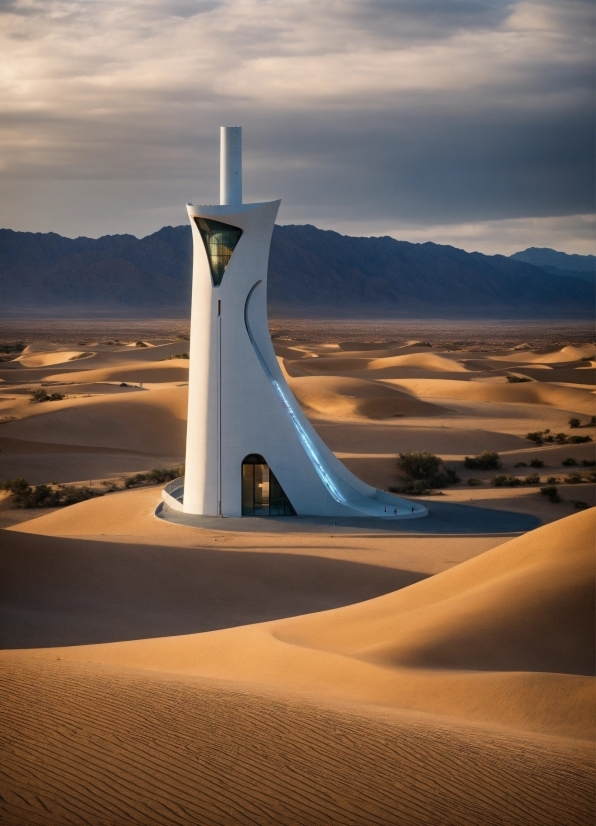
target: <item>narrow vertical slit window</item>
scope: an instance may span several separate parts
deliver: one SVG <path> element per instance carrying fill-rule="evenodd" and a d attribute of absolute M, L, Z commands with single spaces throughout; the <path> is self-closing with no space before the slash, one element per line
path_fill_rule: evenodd
<path fill-rule="evenodd" d="M 194 216 L 194 219 L 204 244 L 208 259 L 212 278 L 214 286 L 219 286 L 231 257 L 242 235 L 242 230 L 234 226 L 213 220 Z"/>

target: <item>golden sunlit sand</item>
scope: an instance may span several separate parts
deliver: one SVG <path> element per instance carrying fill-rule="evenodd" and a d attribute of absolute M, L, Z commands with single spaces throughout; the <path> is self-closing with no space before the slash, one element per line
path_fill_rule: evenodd
<path fill-rule="evenodd" d="M 7 824 L 271 824 L 591 824 L 594 820 L 594 508 L 577 510 L 575 501 L 594 505 L 594 484 L 587 481 L 595 443 L 535 444 L 524 437 L 533 431 L 596 436 L 588 418 L 594 413 L 593 345 L 467 350 L 416 343 L 313 341 L 276 340 L 276 350 L 288 381 L 319 433 L 355 474 L 385 489 L 397 483 L 396 455 L 404 450 L 430 450 L 456 470 L 463 482 L 420 500 L 535 515 L 544 525 L 523 535 L 429 535 L 347 529 L 272 531 L 264 519 L 256 531 L 186 527 L 155 518 L 161 486 L 132 487 L 60 509 L 16 509 L 6 493 L 0 500 L 2 601 L 0 819 Z M 147 345 L 33 341 L 21 359 L 0 364 L 0 480 L 23 476 L 34 484 L 60 482 L 119 488 L 131 474 L 181 463 L 184 453 L 187 361 L 188 342 L 148 337 Z M 465 469 L 464 456 L 498 450 L 504 473 L 525 478 L 540 460 L 539 483 L 497 488 L 489 482 L 495 471 Z M 41 387 L 66 398 L 31 405 L 31 392 Z M 554 476 L 562 502 L 550 502 L 538 489 Z M 582 426 L 571 430 L 567 421 L 575 415 Z M 510 383 L 512 372 L 531 381 Z"/>

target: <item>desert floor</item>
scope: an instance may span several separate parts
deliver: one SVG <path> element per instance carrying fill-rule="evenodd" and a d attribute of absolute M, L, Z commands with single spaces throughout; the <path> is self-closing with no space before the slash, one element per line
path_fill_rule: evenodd
<path fill-rule="evenodd" d="M 596 350 L 583 327 L 558 325 L 329 324 L 273 322 L 274 346 L 291 388 L 321 436 L 355 474 L 384 490 L 398 483 L 397 453 L 429 450 L 458 472 L 462 482 L 420 499 L 436 515 L 453 503 L 470 507 L 468 526 L 404 530 L 286 520 L 215 520 L 195 528 L 155 518 L 161 486 L 124 483 L 136 474 L 180 464 L 184 458 L 188 362 L 184 323 L 14 323 L 0 344 L 21 339 L 26 347 L 0 362 L 0 482 L 22 476 L 31 484 L 90 486 L 104 495 L 60 509 L 17 508 L 9 493 L 0 493 L 0 684 L 0 822 L 10 824 L 453 824 L 592 824 L 594 820 L 594 554 L 595 522 L 593 471 Z M 503 470 L 468 470 L 463 458 L 488 450 L 500 453 Z M 548 429 L 567 438 L 538 446 L 524 436 Z M 521 535 L 511 514 L 536 517 L 540 526 Z M 497 472 L 524 480 L 518 487 L 495 487 L 490 480 Z M 554 477 L 561 502 L 551 502 L 539 489 Z M 33 404 L 30 395 L 40 388 L 65 398 Z M 569 444 L 572 435 L 591 435 L 593 442 Z M 541 482 L 524 483 L 529 473 L 538 473 Z"/>

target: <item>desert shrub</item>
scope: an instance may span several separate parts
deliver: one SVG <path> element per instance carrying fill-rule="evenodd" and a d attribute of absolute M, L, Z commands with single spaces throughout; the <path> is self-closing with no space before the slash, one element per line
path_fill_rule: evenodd
<path fill-rule="evenodd" d="M 571 417 L 570 419 L 569 417 L 568 423 L 570 428 L 579 428 L 581 423 L 579 419 L 575 417 Z"/>
<path fill-rule="evenodd" d="M 106 488 L 105 492 L 108 493 L 115 492 L 121 489 L 117 485 L 113 480 L 103 480 L 99 483 Z"/>
<path fill-rule="evenodd" d="M 504 486 L 513 487 L 521 485 L 521 480 L 517 477 L 510 475 L 501 475 L 492 476 L 490 482 L 493 486 L 500 487 Z"/>
<path fill-rule="evenodd" d="M 583 461 L 582 459 L 582 466 L 587 467 L 592 467 L 596 466 L 596 461 L 594 460 L 588 460 L 584 459 Z"/>
<path fill-rule="evenodd" d="M 41 388 L 31 393 L 31 403 L 41 403 L 51 401 L 56 401 L 64 399 L 64 395 L 57 393 L 48 394 L 44 388 Z"/>
<path fill-rule="evenodd" d="M 596 482 L 596 472 L 594 471 L 590 471 L 586 473 L 584 478 L 589 482 L 593 482 L 592 483 Z"/>
<path fill-rule="evenodd" d="M 8 342 L 0 342 L 0 362 L 3 362 L 13 360 L 16 356 L 22 352 L 25 346 L 24 342 Z"/>
<path fill-rule="evenodd" d="M 184 359 L 188 360 L 189 358 L 189 353 L 181 353 L 183 354 L 173 355 L 169 356 L 162 360 L 182 359 Z"/>
<path fill-rule="evenodd" d="M 79 487 L 62 485 L 58 487 L 59 500 L 56 504 L 61 505 L 68 505 L 83 501 L 99 496 L 103 495 L 101 491 L 96 490 L 87 486 Z"/>
<path fill-rule="evenodd" d="M 578 473 L 572 473 L 565 477 L 564 481 L 568 484 L 577 484 L 583 482 L 584 478 Z"/>
<path fill-rule="evenodd" d="M 497 469 L 501 467 L 501 461 L 498 453 L 489 451 L 485 451 L 477 456 L 473 457 L 465 456 L 464 463 L 465 467 L 471 469 L 480 469 L 484 470 L 491 469 Z"/>
<path fill-rule="evenodd" d="M 17 352 L 21 352 L 25 346 L 24 342 L 18 341 L 16 342 L 0 342 L 0 353 L 5 354 L 12 354 Z"/>
<path fill-rule="evenodd" d="M 553 435 L 549 429 L 544 429 L 546 430 L 530 432 L 526 434 L 525 438 L 533 442 L 538 445 L 542 445 L 544 442 L 551 443 L 556 442 L 561 444 L 565 443 L 568 437 L 565 433 L 560 433 Z"/>
<path fill-rule="evenodd" d="M 145 483 L 147 480 L 147 474 L 139 473 L 127 478 L 124 483 L 125 487 L 128 488 Z"/>
<path fill-rule="evenodd" d="M 591 442 L 593 437 L 586 435 L 573 435 L 568 438 L 569 444 L 577 444 Z"/>
<path fill-rule="evenodd" d="M 442 459 L 428 452 L 406 452 L 400 453 L 397 462 L 398 469 L 404 477 L 398 486 L 390 489 L 394 492 L 413 493 L 421 493 L 432 489 L 445 487 L 459 482 L 460 480 L 454 469 L 444 467 Z"/>
<path fill-rule="evenodd" d="M 140 347 L 145 348 L 148 346 L 144 341 L 137 341 L 135 345 L 136 347 Z"/>
<path fill-rule="evenodd" d="M 549 476 L 551 477 L 547 477 L 547 484 L 551 485 L 554 484 L 558 484 L 559 482 L 559 478 L 554 476 Z"/>
<path fill-rule="evenodd" d="M 422 480 L 413 480 L 411 481 L 403 481 L 400 485 L 389 487 L 390 492 L 399 493 L 417 494 L 420 495 L 430 492 L 435 486 L 431 485 L 428 481 Z"/>
<path fill-rule="evenodd" d="M 124 483 L 125 487 L 128 488 L 144 484 L 163 484 L 184 475 L 184 466 L 177 466 L 169 468 L 154 468 L 146 473 L 139 473 L 127 478 Z"/>
<path fill-rule="evenodd" d="M 590 419 L 588 427 L 589 426 L 596 427 L 596 416 L 592 416 Z"/>
<path fill-rule="evenodd" d="M 516 468 L 527 467 L 527 463 L 525 462 L 519 462 L 514 464 L 514 468 Z"/>
<path fill-rule="evenodd" d="M 577 463 L 576 459 L 572 457 L 569 457 L 562 461 L 562 465 L 568 467 L 577 465 Z"/>
<path fill-rule="evenodd" d="M 122 387 L 127 387 L 129 386 L 126 382 L 122 381 L 124 382 L 121 382 L 119 386 Z"/>
<path fill-rule="evenodd" d="M 540 468 L 544 467 L 544 461 L 543 461 L 539 459 L 534 459 L 530 462 L 530 466 L 534 468 Z"/>
<path fill-rule="evenodd" d="M 574 500 L 573 504 L 574 504 L 575 509 L 582 510 L 586 509 L 589 507 L 588 503 L 578 500 Z"/>
<path fill-rule="evenodd" d="M 183 475 L 184 471 L 183 466 L 177 466 L 165 469 L 157 468 L 151 469 L 147 475 L 150 483 L 166 483 Z"/>
<path fill-rule="evenodd" d="M 23 478 L 14 478 L 16 479 L 6 481 L 2 483 L 0 487 L 4 490 L 9 492 L 14 495 L 20 495 L 29 488 L 28 482 Z"/>
<path fill-rule="evenodd" d="M 534 473 L 535 474 L 529 474 L 525 479 L 525 483 L 528 485 L 535 485 L 540 484 L 540 477 L 538 474 Z"/>
<path fill-rule="evenodd" d="M 468 479 L 468 485 L 473 486 L 478 486 L 482 484 L 481 480 L 477 478 L 472 477 Z"/>
<path fill-rule="evenodd" d="M 428 452 L 419 452 L 417 453 L 409 452 L 399 454 L 398 463 L 398 469 L 412 480 L 424 480 L 438 473 L 440 467 L 442 463 L 442 459 Z"/>
<path fill-rule="evenodd" d="M 43 507 L 63 507 L 103 495 L 101 492 L 85 486 L 79 487 L 68 485 L 49 486 L 44 484 L 35 486 L 29 486 L 26 480 L 18 478 L 4 483 L 3 488 L 11 493 L 15 504 L 20 507 L 26 508 Z"/>
<path fill-rule="evenodd" d="M 547 485 L 540 488 L 540 494 L 548 498 L 551 502 L 556 503 L 560 502 L 561 500 L 558 494 L 558 488 L 554 485 Z"/>
<path fill-rule="evenodd" d="M 513 375 L 507 375 L 507 382 L 510 383 L 524 383 L 529 382 L 532 380 L 530 378 L 521 376 Z"/>

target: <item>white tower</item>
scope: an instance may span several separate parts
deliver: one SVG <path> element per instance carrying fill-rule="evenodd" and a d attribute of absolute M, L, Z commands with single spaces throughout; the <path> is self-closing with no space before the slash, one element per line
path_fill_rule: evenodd
<path fill-rule="evenodd" d="M 427 515 L 426 508 L 367 486 L 348 471 L 316 434 L 287 385 L 275 355 L 268 330 L 266 302 L 269 245 L 280 201 L 251 204 L 242 204 L 241 127 L 221 127 L 221 205 L 211 206 L 187 205 L 193 236 L 193 272 L 187 441 L 183 504 L 184 513 L 222 516 L 298 514 L 302 515 L 413 518 Z"/>

